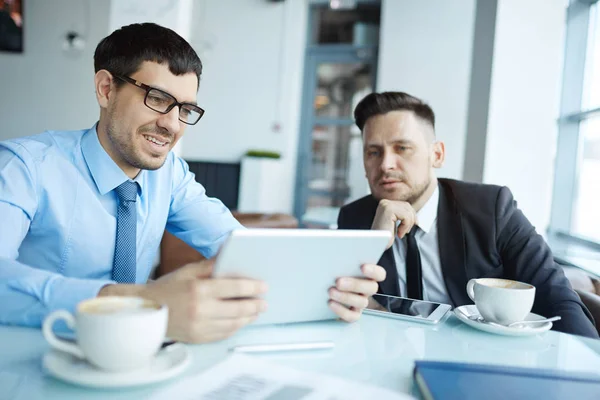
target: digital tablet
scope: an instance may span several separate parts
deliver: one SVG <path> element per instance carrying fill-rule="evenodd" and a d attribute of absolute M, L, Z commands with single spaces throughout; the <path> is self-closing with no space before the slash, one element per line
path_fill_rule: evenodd
<path fill-rule="evenodd" d="M 365 314 L 369 314 L 398 319 L 416 322 L 434 324 L 438 323 L 447 312 L 451 309 L 451 305 L 426 301 L 386 295 L 376 294 L 371 297 L 377 302 L 363 311 Z"/>
<path fill-rule="evenodd" d="M 222 247 L 216 259 L 214 277 L 240 276 L 261 280 L 268 284 L 269 289 L 264 297 L 268 304 L 268 309 L 253 324 L 275 324 L 333 319 L 337 317 L 328 306 L 329 295 L 328 291 L 339 277 L 362 277 L 361 265 L 367 263 L 376 264 L 385 250 L 390 240 L 391 233 L 387 231 L 357 230 L 283 229 L 246 229 L 233 231 Z"/>

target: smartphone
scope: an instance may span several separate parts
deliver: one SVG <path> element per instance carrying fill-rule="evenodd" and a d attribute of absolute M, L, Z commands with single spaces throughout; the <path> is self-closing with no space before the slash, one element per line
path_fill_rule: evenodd
<path fill-rule="evenodd" d="M 371 297 L 377 304 L 364 309 L 364 313 L 374 315 L 417 322 L 423 323 L 434 324 L 438 323 L 451 308 L 451 305 L 439 303 L 380 294 L 376 294 Z"/>

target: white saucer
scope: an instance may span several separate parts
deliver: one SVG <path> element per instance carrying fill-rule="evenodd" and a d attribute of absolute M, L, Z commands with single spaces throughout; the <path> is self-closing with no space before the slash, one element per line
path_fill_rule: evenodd
<path fill-rule="evenodd" d="M 187 349 L 184 344 L 176 343 L 160 350 L 150 365 L 138 370 L 123 373 L 104 371 L 93 366 L 87 362 L 64 352 L 53 350 L 44 355 L 43 364 L 46 371 L 54 377 L 78 385 L 99 388 L 117 388 L 137 386 L 160 382 L 171 378 L 183 372 L 190 363 L 190 357 Z"/>
<path fill-rule="evenodd" d="M 530 326 L 510 327 L 498 326 L 475 320 L 468 318 L 468 316 L 475 317 L 480 316 L 479 312 L 475 305 L 464 305 L 454 309 L 455 316 L 463 322 L 477 329 L 495 334 L 513 336 L 526 336 L 535 335 L 550 330 L 552 327 L 552 322 L 537 324 Z M 531 312 L 525 319 L 526 321 L 535 320 L 542 320 L 546 318 Z"/>

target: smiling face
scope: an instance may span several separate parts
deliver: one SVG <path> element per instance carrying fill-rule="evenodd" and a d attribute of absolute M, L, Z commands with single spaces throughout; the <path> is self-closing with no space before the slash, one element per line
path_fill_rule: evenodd
<path fill-rule="evenodd" d="M 437 183 L 433 169 L 441 167 L 444 159 L 444 145 L 440 142 L 435 142 L 435 136 L 432 125 L 417 116 L 411 111 L 390 111 L 388 113 L 371 116 L 366 122 L 363 129 L 364 152 L 363 157 L 366 174 L 372 195 L 379 200 L 384 199 L 409 202 L 418 209 L 423 205 L 433 192 Z"/>
<path fill-rule="evenodd" d="M 183 135 L 186 125 L 179 120 L 179 107 L 174 107 L 166 114 L 161 114 L 147 107 L 143 102 L 147 91 L 126 82 L 117 88 L 115 84 L 116 78 L 104 69 L 96 73 L 95 80 L 98 101 L 101 107 L 101 113 L 98 129 L 99 140 L 103 147 L 119 167 L 132 179 L 143 169 L 154 170 L 163 166 L 169 152 Z M 172 95 L 180 102 L 195 103 L 198 78 L 194 72 L 178 76 L 171 73 L 167 65 L 145 61 L 130 77 L 149 86 L 160 89 Z M 148 98 L 148 102 L 160 100 Z"/>

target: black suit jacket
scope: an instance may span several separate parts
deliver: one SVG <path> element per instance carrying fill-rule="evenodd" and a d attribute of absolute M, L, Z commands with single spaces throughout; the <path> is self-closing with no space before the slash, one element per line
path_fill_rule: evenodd
<path fill-rule="evenodd" d="M 564 332 L 597 338 L 598 334 L 594 326 L 593 318 L 576 293 L 572 289 L 561 268 L 555 263 L 548 245 L 518 208 L 510 190 L 505 187 L 470 183 L 447 179 L 439 179 L 439 202 L 437 220 L 439 251 L 444 281 L 453 306 L 459 306 L 472 303 L 466 292 L 466 283 L 473 278 L 505 278 L 530 283 L 536 287 L 536 294 L 532 312 L 548 317 L 559 315 L 563 318 L 554 323 L 553 329 Z M 369 195 L 343 207 L 338 214 L 338 229 L 370 229 L 379 201 Z M 380 285 L 379 293 L 400 296 L 398 276 L 392 247 L 381 256 L 379 264 L 386 269 L 387 277 Z"/>

